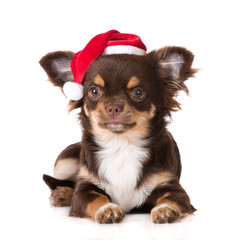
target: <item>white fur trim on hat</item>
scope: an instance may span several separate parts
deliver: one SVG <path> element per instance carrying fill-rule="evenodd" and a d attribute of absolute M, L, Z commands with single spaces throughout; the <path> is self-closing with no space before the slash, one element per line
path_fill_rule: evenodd
<path fill-rule="evenodd" d="M 75 82 L 66 82 L 63 87 L 63 91 L 66 97 L 70 99 L 71 100 L 76 101 L 80 100 L 83 96 L 83 87 L 82 85 Z"/>
<path fill-rule="evenodd" d="M 128 45 L 118 45 L 114 46 L 110 46 L 106 47 L 102 55 L 120 54 L 128 54 L 141 55 L 145 55 L 146 52 L 142 49 L 134 46 Z"/>

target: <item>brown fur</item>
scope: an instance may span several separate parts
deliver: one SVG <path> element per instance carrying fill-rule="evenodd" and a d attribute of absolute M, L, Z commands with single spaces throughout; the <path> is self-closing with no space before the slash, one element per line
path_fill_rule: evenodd
<path fill-rule="evenodd" d="M 94 220 L 99 223 L 111 223 L 120 222 L 123 218 L 125 214 L 124 213 L 119 207 L 112 207 L 111 204 L 108 208 L 104 206 L 110 203 L 109 199 L 105 196 L 96 192 L 92 192 L 97 195 L 99 196 L 93 201 L 87 205 L 86 211 L 86 215 L 93 219 Z M 103 209 L 100 208 L 103 207 Z"/>
<path fill-rule="evenodd" d="M 93 191 L 92 193 L 96 194 L 98 197 L 93 201 L 87 205 L 86 212 L 87 216 L 91 217 L 91 218 L 95 217 L 95 215 L 99 209 L 101 207 L 109 203 L 110 203 L 109 199 L 105 196 Z"/>
<path fill-rule="evenodd" d="M 107 180 L 98 175 L 99 163 L 97 153 L 101 150 L 101 146 L 96 141 L 96 135 L 109 136 L 108 143 L 118 135 L 132 143 L 131 134 L 137 135 L 145 144 L 144 148 L 150 150 L 147 158 L 142 164 L 134 191 L 145 191 L 149 192 L 144 202 L 129 211 L 134 212 L 150 212 L 153 223 L 164 223 L 171 222 L 195 211 L 186 192 L 179 183 L 181 172 L 181 161 L 179 151 L 176 143 L 166 127 L 167 123 L 166 117 L 171 116 L 171 112 L 180 109 L 180 104 L 176 99 L 178 92 L 182 90 L 189 93 L 185 82 L 189 77 L 193 77 L 196 70 L 191 68 L 194 56 L 190 51 L 180 47 L 166 47 L 142 56 L 128 55 L 118 55 L 100 56 L 90 66 L 84 79 L 84 97 L 78 101 L 70 101 L 68 109 L 82 108 L 79 117 L 83 127 L 83 135 L 81 143 L 72 144 L 60 154 L 55 165 L 57 172 L 58 163 L 64 164 L 71 158 L 79 165 L 75 175 L 61 181 L 45 175 L 44 180 L 53 191 L 54 205 L 61 205 L 59 196 L 69 188 L 61 188 L 61 194 L 58 193 L 59 187 L 71 187 L 74 191 L 72 196 L 70 216 L 91 218 L 100 223 L 112 223 L 122 221 L 124 213 L 120 206 L 106 205 L 112 202 L 112 198 L 99 183 L 108 184 Z M 73 52 L 55 52 L 45 56 L 40 60 L 40 64 L 44 68 L 53 84 L 62 88 L 64 83 L 73 79 L 70 73 L 70 63 L 73 56 Z M 69 203 L 70 191 L 65 196 L 64 204 Z M 98 90 L 98 94 L 96 98 L 92 94 L 92 89 Z M 74 184 L 70 185 L 71 179 Z"/>
<path fill-rule="evenodd" d="M 104 87 L 105 86 L 105 82 L 104 81 L 101 77 L 102 76 L 98 75 L 93 79 L 95 80 L 93 80 L 95 84 L 101 87 Z"/>
<path fill-rule="evenodd" d="M 73 188 L 67 187 L 62 187 L 58 186 L 54 191 L 53 189 L 50 199 L 51 204 L 58 207 L 66 206 L 70 206 L 71 205 L 71 201 L 73 193 Z"/>
<path fill-rule="evenodd" d="M 127 85 L 127 88 L 130 89 L 135 87 L 139 85 L 140 82 L 138 78 L 134 76 L 132 77 L 131 77 Z"/>

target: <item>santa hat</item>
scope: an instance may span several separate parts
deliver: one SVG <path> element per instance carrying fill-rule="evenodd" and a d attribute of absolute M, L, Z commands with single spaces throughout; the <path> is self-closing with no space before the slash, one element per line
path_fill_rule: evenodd
<path fill-rule="evenodd" d="M 73 58 L 71 63 L 71 67 L 74 78 L 74 82 L 66 82 L 63 87 L 63 89 L 65 96 L 74 101 L 80 100 L 83 96 L 83 88 L 82 83 L 85 75 L 88 69 L 91 64 L 97 57 L 101 55 L 120 54 L 124 54 L 145 55 L 147 48 L 141 40 L 139 36 L 131 34 L 121 33 L 115 30 L 110 30 L 110 31 L 98 35 L 91 39 L 89 43 L 88 43 L 83 50 L 75 54 Z"/>

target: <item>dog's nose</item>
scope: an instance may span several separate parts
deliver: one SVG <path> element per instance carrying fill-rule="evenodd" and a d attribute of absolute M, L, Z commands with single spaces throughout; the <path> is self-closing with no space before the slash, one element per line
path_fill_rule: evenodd
<path fill-rule="evenodd" d="M 109 117 L 114 118 L 118 117 L 119 114 L 123 111 L 123 107 L 121 105 L 115 104 L 110 104 L 105 107 L 106 112 Z"/>

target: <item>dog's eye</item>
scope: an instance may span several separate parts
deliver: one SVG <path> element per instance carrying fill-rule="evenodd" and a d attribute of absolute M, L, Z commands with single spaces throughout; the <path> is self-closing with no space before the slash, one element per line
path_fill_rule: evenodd
<path fill-rule="evenodd" d="M 102 92 L 100 88 L 96 87 L 93 87 L 89 90 L 88 95 L 92 101 L 93 99 L 94 101 L 99 100 L 102 95 Z"/>
<path fill-rule="evenodd" d="M 130 98 L 131 96 L 132 100 L 140 102 L 141 101 L 143 101 L 146 95 L 146 93 L 142 88 L 138 87 L 134 89 L 133 89 L 131 93 L 130 94 Z"/>

